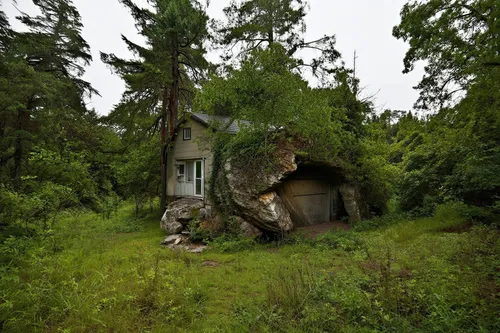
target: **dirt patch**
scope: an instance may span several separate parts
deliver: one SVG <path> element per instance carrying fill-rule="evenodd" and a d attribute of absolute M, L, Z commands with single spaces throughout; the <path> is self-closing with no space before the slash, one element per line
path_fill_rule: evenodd
<path fill-rule="evenodd" d="M 333 222 L 328 222 L 320 224 L 313 225 L 302 227 L 297 228 L 296 231 L 302 233 L 308 237 L 314 238 L 330 231 L 346 230 L 350 230 L 351 226 L 347 223 L 342 222 L 338 221 L 331 221 Z"/>
<path fill-rule="evenodd" d="M 209 260 L 205 260 L 202 265 L 206 267 L 218 267 L 222 264 L 216 261 Z"/>

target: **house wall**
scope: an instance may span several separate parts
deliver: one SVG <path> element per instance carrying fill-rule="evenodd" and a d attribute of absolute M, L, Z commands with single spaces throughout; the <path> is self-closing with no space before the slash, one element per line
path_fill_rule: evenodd
<path fill-rule="evenodd" d="M 175 191 L 177 179 L 177 169 L 175 165 L 177 161 L 199 159 L 204 159 L 205 161 L 204 166 L 205 194 L 205 198 L 208 192 L 208 181 L 211 175 L 212 157 L 212 153 L 202 141 L 201 137 L 206 129 L 206 127 L 194 120 L 188 118 L 177 130 L 173 147 L 168 153 L 167 162 L 167 195 L 170 201 L 175 198 Z M 183 140 L 183 128 L 191 128 L 191 140 Z"/>

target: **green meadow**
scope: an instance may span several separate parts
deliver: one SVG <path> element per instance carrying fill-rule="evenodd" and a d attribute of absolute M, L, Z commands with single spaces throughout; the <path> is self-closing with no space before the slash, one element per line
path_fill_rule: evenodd
<path fill-rule="evenodd" d="M 87 212 L 63 213 L 43 235 L 31 238 L 12 236 L 4 240 L 1 250 L 2 260 L 0 291 L 0 326 L 4 332 L 373 332 L 499 332 L 499 233 L 495 226 L 471 225 L 450 207 L 440 209 L 435 217 L 415 220 L 396 217 L 361 222 L 348 231 L 329 232 L 312 239 L 295 233 L 278 241 L 258 242 L 229 235 L 216 239 L 202 255 L 164 248 L 158 244 L 166 235 L 159 229 L 159 218 L 151 214 L 139 219 L 134 217 L 132 206 L 124 206 L 108 219 Z"/>

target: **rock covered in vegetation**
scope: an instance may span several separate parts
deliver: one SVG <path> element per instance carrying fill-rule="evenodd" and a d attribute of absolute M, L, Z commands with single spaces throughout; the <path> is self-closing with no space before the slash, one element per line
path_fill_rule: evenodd
<path fill-rule="evenodd" d="M 338 217 L 344 207 L 350 222 L 356 222 L 368 216 L 368 207 L 364 202 L 360 186 L 347 181 L 339 167 L 331 165 L 323 161 L 297 161 L 296 149 L 291 145 L 284 144 L 267 158 L 272 162 L 264 166 L 255 164 L 250 165 L 251 161 L 243 162 L 234 158 L 226 160 L 216 179 L 215 193 L 218 200 L 229 209 L 230 214 L 241 217 L 246 222 L 241 229 L 244 235 L 249 231 L 247 223 L 260 230 L 275 233 L 288 232 L 298 225 L 297 216 L 294 216 L 289 203 L 280 191 L 288 180 L 295 181 L 295 186 L 289 194 L 296 197 L 324 194 L 327 198 L 329 192 L 331 196 L 325 200 L 335 201 L 330 205 L 336 205 L 335 209 L 331 207 L 330 217 L 326 216 L 323 222 L 327 222 Z M 312 180 L 305 191 L 297 180 Z M 304 173 L 308 165 L 316 168 L 311 175 L 310 170 Z M 301 209 L 312 210 L 316 206 L 311 206 L 305 209 L 302 205 Z M 325 186 L 317 186 L 320 181 L 325 181 Z M 315 218 L 321 218 L 321 214 L 311 214 Z M 306 201 L 297 200 L 303 205 Z M 319 200 L 315 205 L 322 204 Z M 337 200 L 343 201 L 340 205 Z M 315 176 L 315 172 L 321 173 Z M 331 177 L 337 177 L 334 181 Z M 292 204 L 296 205 L 295 200 Z"/>
<path fill-rule="evenodd" d="M 232 203 L 237 215 L 242 217 L 257 228 L 277 233 L 289 231 L 293 229 L 293 224 L 289 213 L 281 199 L 273 189 L 288 175 L 298 169 L 295 160 L 295 155 L 290 151 L 283 151 L 280 157 L 272 171 L 266 170 L 259 172 L 248 172 L 248 169 L 232 164 L 230 160 L 224 165 L 226 182 L 231 196 Z"/>

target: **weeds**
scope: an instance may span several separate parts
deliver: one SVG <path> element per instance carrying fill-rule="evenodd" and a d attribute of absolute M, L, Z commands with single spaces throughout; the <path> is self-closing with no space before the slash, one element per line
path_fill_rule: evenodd
<path fill-rule="evenodd" d="M 39 237 L 5 237 L 0 248 L 0 331 L 12 332 L 328 332 L 500 332 L 497 316 L 500 309 L 498 292 L 500 257 L 499 232 L 496 225 L 474 226 L 466 232 L 449 232 L 449 227 L 463 224 L 465 220 L 448 211 L 433 218 L 387 222 L 384 227 L 361 232 L 347 231 L 328 233 L 314 239 L 296 236 L 265 244 L 228 234 L 211 242 L 211 250 L 200 255 L 160 248 L 157 244 L 164 236 L 158 225 L 159 217 L 151 215 L 139 220 L 133 219 L 133 207 L 120 208 L 109 220 L 89 213 L 61 213 L 54 226 Z M 205 265 L 214 261 L 218 265 Z"/>

